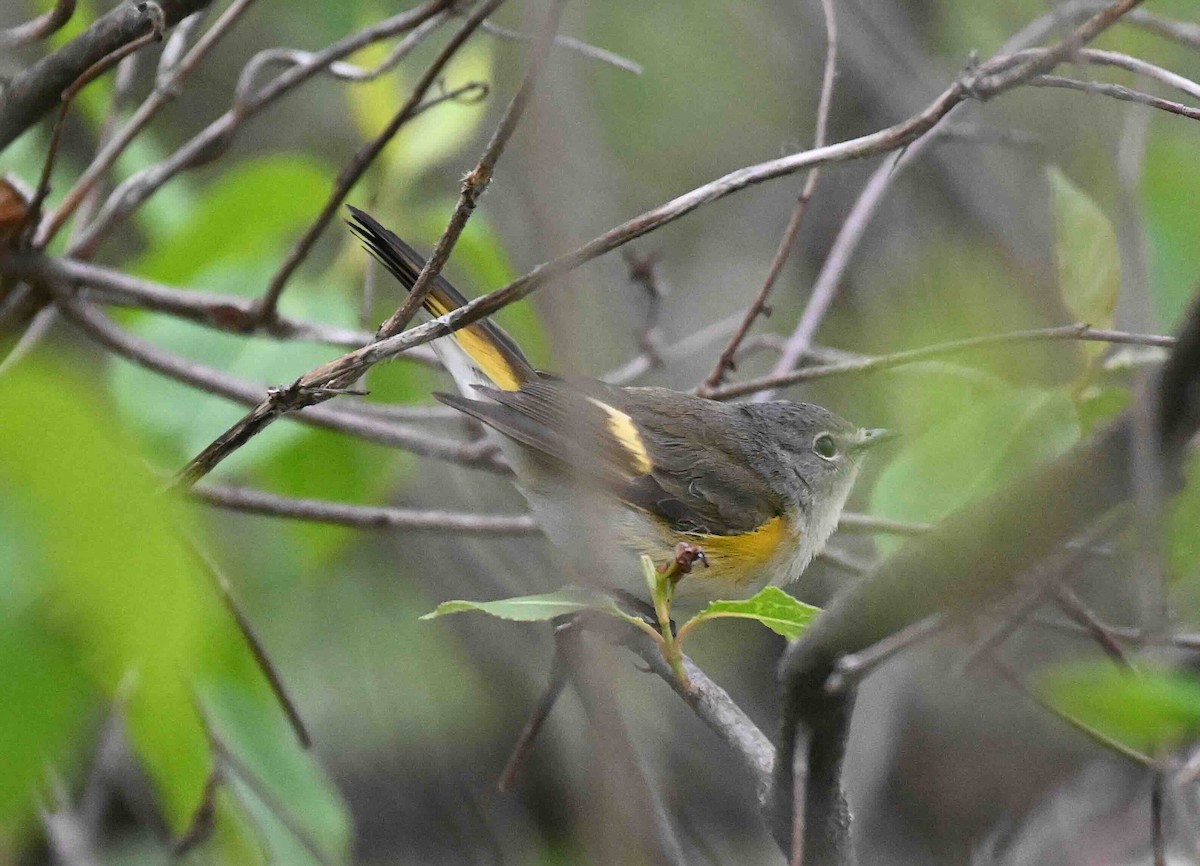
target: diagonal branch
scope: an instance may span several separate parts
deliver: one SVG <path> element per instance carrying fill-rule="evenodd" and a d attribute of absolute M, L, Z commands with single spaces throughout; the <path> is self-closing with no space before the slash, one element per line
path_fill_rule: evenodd
<path fill-rule="evenodd" d="M 155 15 L 150 12 L 150 3 L 122 3 L 100 18 L 74 40 L 15 76 L 4 89 L 4 98 L 0 105 L 0 152 L 59 103 L 61 94 L 87 70 L 100 60 L 153 30 Z M 169 27 L 210 4 L 211 0 L 161 0 L 156 5 L 162 12 L 164 26 Z"/>
<path fill-rule="evenodd" d="M 795 244 L 820 174 L 820 167 L 815 167 L 807 173 L 802 190 L 780 241 L 766 278 L 758 294 L 752 302 L 737 330 L 719 357 L 715 367 L 697 393 L 706 397 L 723 382 L 726 372 L 734 370 L 737 351 L 757 318 L 770 312 L 767 302 L 775 284 Z M 813 147 L 818 148 L 825 144 L 837 64 L 837 27 L 834 0 L 821 0 L 826 28 L 826 57 L 817 113 Z"/>
<path fill-rule="evenodd" d="M 257 316 L 260 320 L 267 320 L 275 315 L 277 303 L 289 279 L 302 263 L 345 200 L 350 191 L 404 124 L 415 116 L 427 92 L 438 80 L 444 68 L 480 25 L 505 0 L 488 0 L 475 9 L 417 81 L 408 100 L 375 138 L 361 147 L 339 173 L 329 197 L 314 221 L 296 243 L 271 281 L 258 307 Z"/>
<path fill-rule="evenodd" d="M 478 201 L 490 184 L 497 162 L 523 115 L 552 47 L 561 16 L 564 0 L 551 0 L 546 19 L 534 45 L 526 73 L 474 169 L 463 178 L 459 200 L 446 228 L 399 309 L 380 326 L 377 336 L 386 338 L 402 331 L 425 301 L 443 267 L 448 260 Z"/>
<path fill-rule="evenodd" d="M 1093 37 L 1141 0 L 1122 0 L 1080 25 L 1073 35 L 1051 47 L 1031 54 L 999 56 L 978 68 L 974 75 L 954 83 L 921 112 L 900 123 L 865 136 L 787 156 L 734 171 L 609 230 L 582 247 L 543 264 L 513 282 L 429 322 L 372 343 L 305 374 L 288 387 L 265 401 L 206 447 L 181 470 L 177 483 L 187 486 L 194 483 L 283 414 L 331 399 L 373 366 L 412 347 L 447 335 L 531 294 L 554 279 L 619 246 L 678 219 L 700 207 L 748 187 L 818 165 L 853 160 L 901 148 L 929 132 L 953 107 L 970 98 L 990 98 L 1020 85 L 1066 58 L 1084 37 Z"/>

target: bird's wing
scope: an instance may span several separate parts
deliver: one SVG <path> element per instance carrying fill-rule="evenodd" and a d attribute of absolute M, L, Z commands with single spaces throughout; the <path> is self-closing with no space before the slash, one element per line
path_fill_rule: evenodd
<path fill-rule="evenodd" d="M 474 417 L 512 439 L 563 464 L 584 478 L 598 481 L 629 506 L 654 514 L 677 531 L 701 534 L 729 535 L 753 531 L 781 513 L 783 505 L 764 479 L 747 463 L 743 447 L 755 434 L 736 408 L 663 389 L 618 389 L 599 382 L 543 378 L 512 391 L 476 388 L 487 400 L 470 400 L 452 395 L 438 395 L 438 399 Z"/>

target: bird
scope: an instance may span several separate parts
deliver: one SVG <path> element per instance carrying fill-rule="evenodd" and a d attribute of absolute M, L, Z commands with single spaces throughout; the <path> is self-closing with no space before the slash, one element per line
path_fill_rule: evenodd
<path fill-rule="evenodd" d="M 683 604 L 750 597 L 767 586 L 783 587 L 796 581 L 832 535 L 868 453 L 894 435 L 887 430 L 858 427 L 821 405 L 783 400 L 754 403 L 727 403 L 661 387 L 620 387 L 592 378 L 560 376 L 536 369 L 513 339 L 491 320 L 484 318 L 432 343 L 439 358 L 456 382 L 459 394 L 436 393 L 437 400 L 482 423 L 498 443 L 539 528 L 561 549 L 589 583 L 639 599 L 648 593 L 639 560 L 645 554 L 658 564 L 675 559 L 678 544 L 698 551 L 707 567 L 696 567 L 676 586 L 675 599 Z M 351 206 L 350 228 L 366 248 L 407 291 L 412 288 L 425 263 L 421 255 L 369 214 Z M 439 274 L 423 303 L 427 315 L 438 318 L 467 303 L 467 298 Z"/>

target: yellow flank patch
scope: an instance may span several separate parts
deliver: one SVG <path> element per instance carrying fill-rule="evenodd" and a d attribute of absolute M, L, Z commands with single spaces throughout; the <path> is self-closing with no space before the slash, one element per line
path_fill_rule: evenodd
<path fill-rule="evenodd" d="M 607 424 L 610 431 L 634 462 L 635 471 L 640 474 L 645 474 L 651 471 L 653 464 L 640 434 L 632 418 L 614 407 L 594 398 L 588 397 L 589 401 L 603 410 L 608 416 Z"/>
<path fill-rule="evenodd" d="M 703 548 L 713 566 L 719 569 L 723 579 L 739 583 L 754 576 L 756 570 L 769 564 L 786 538 L 787 532 L 784 519 L 778 516 L 768 520 L 753 530 L 739 535 L 718 535 L 691 533 L 681 534 L 681 540 L 686 540 Z"/>
<path fill-rule="evenodd" d="M 502 390 L 511 391 L 519 390 L 522 383 L 507 361 L 502 350 L 496 346 L 485 329 L 477 325 L 469 325 L 453 333 L 453 338 L 457 343 L 492 382 Z M 432 293 L 425 299 L 425 306 L 434 317 L 439 317 L 455 309 Z"/>

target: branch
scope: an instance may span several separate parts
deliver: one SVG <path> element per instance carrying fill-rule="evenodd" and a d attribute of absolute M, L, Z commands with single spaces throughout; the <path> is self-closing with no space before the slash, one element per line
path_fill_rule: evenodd
<path fill-rule="evenodd" d="M 155 15 L 150 12 L 151 3 L 142 2 L 121 4 L 100 18 L 83 33 L 54 53 L 42 59 L 13 78 L 4 89 L 4 98 L 0 105 L 0 152 L 43 116 L 59 104 L 62 93 L 87 70 L 100 60 L 150 32 L 154 26 Z M 209 4 L 212 0 L 159 0 L 165 26 L 170 27 Z"/>
<path fill-rule="evenodd" d="M 329 197 L 313 222 L 296 243 L 271 281 L 258 307 L 257 316 L 262 319 L 268 319 L 275 315 L 277 303 L 290 277 L 301 264 L 343 203 L 352 188 L 402 127 L 416 115 L 425 95 L 440 77 L 444 68 L 480 25 L 504 0 L 488 0 L 471 13 L 464 24 L 443 48 L 418 79 L 408 99 L 379 134 L 360 148 L 338 174 Z"/>
<path fill-rule="evenodd" d="M 547 17 L 534 45 L 525 75 L 474 169 L 463 178 L 459 199 L 447 226 L 400 307 L 379 328 L 378 337 L 386 337 L 399 333 L 409 322 L 425 301 L 443 267 L 448 260 L 478 201 L 490 184 L 497 163 L 523 115 L 551 49 L 561 16 L 564 0 L 551 0 Z M 269 296 L 264 302 L 264 308 L 270 308 L 271 301 Z"/>
<path fill-rule="evenodd" d="M 410 31 L 393 52 L 392 57 L 403 57 L 423 41 L 445 19 L 442 10 L 449 0 L 428 0 L 423 5 L 367 27 L 336 42 L 296 63 L 254 92 L 248 92 L 255 71 L 266 62 L 260 59 L 279 49 L 270 49 L 255 56 L 244 68 L 234 105 L 160 163 L 139 171 L 120 184 L 107 199 L 95 221 L 82 231 L 69 248 L 70 255 L 89 257 L 113 229 L 178 173 L 216 158 L 229 144 L 246 121 L 320 72 L 330 69 L 341 59 L 366 46 L 406 31 Z"/>
<path fill-rule="evenodd" d="M 698 395 L 706 397 L 723 382 L 725 372 L 733 370 L 737 351 L 756 319 L 761 315 L 769 315 L 770 308 L 766 305 L 771 292 L 795 244 L 820 174 L 820 167 L 815 167 L 808 172 L 802 190 L 783 234 L 763 285 L 748 309 L 738 329 L 722 353 L 704 385 L 698 391 Z M 813 146 L 818 149 L 825 144 L 837 64 L 837 27 L 834 0 L 821 0 L 826 30 L 826 57 L 818 106 Z"/>
<path fill-rule="evenodd" d="M 598 614 L 592 615 L 585 612 L 579 620 L 588 630 L 601 635 L 615 644 L 623 646 L 638 655 L 648 668 L 670 686 L 708 727 L 736 753 L 754 781 L 760 804 L 764 804 L 769 793 L 776 756 L 774 747 L 770 741 L 729 695 L 685 655 L 683 662 L 690 684 L 690 689 L 681 685 L 660 647 L 647 633 L 606 615 Z"/>
<path fill-rule="evenodd" d="M 390 529 L 478 534 L 493 536 L 529 535 L 541 531 L 531 517 L 523 515 L 498 515 L 358 505 L 313 499 L 293 498 L 246 488 L 209 484 L 187 491 L 190 497 L 206 504 L 237 512 L 318 522 L 367 529 Z"/>
<path fill-rule="evenodd" d="M 780 665 L 784 710 L 784 733 L 778 766 L 791 766 L 793 744 L 800 730 L 817 731 L 826 722 L 820 702 L 827 680 L 841 656 L 861 650 L 930 615 L 957 608 L 975 606 L 1008 590 L 1020 574 L 1038 563 L 1065 538 L 1102 517 L 1132 495 L 1133 416 L 1128 411 L 1098 435 L 1061 458 L 1012 483 L 989 498 L 959 511 L 921 538 L 906 545 L 838 599 L 817 620 L 800 640 L 790 645 Z M 1186 443 L 1200 426 L 1200 301 L 1196 300 L 1173 352 L 1157 378 L 1159 447 L 1169 466 L 1177 470 Z M 773 820 L 777 839 L 786 840 L 790 831 L 791 777 L 776 771 Z"/>
<path fill-rule="evenodd" d="M 240 379 L 165 351 L 123 330 L 97 309 L 61 293 L 55 300 L 62 314 L 93 340 L 129 361 L 198 389 L 244 405 L 256 405 L 271 393 L 270 389 Z M 341 409 L 317 407 L 296 417 L 299 422 L 356 436 L 365 440 L 472 467 L 503 471 L 502 466 L 493 455 L 493 447 L 487 442 L 462 442 L 433 436 L 420 429 Z"/>
<path fill-rule="evenodd" d="M 166 75 L 158 75 L 154 89 L 120 130 L 107 141 L 69 191 L 57 209 L 46 217 L 39 229 L 35 245 L 43 248 L 110 169 L 132 141 L 162 107 L 179 95 L 183 84 L 213 48 L 255 0 L 236 0 L 182 59 L 171 67 Z"/>
<path fill-rule="evenodd" d="M 865 374 L 917 362 L 954 355 L 967 351 L 1004 345 L 1067 340 L 1164 347 L 1176 345 L 1173 337 L 1092 328 L 1085 323 L 1016 331 L 963 339 L 881 356 L 858 358 L 844 362 L 806 367 L 779 375 L 772 375 L 717 389 L 710 395 L 712 399 L 725 400 L 806 381 L 840 375 Z"/>
<path fill-rule="evenodd" d="M 1121 85 L 1099 82 L 1078 80 L 1060 76 L 1043 75 L 1035 78 L 1029 82 L 1030 86 L 1042 88 L 1060 88 L 1109 97 L 1122 101 L 1145 105 L 1194 120 L 1200 120 L 1200 108 L 1196 108 L 1131 89 Z"/>
<path fill-rule="evenodd" d="M 52 9 L 28 22 L 0 31 L 0 47 L 8 48 L 44 39 L 61 29 L 68 22 L 75 12 L 76 0 L 57 0 Z"/>
<path fill-rule="evenodd" d="M 1001 56 L 980 67 L 973 76 L 957 81 L 917 115 L 884 130 L 840 143 L 806 151 L 744 168 L 712 181 L 612 229 L 578 249 L 543 264 L 513 282 L 429 322 L 375 342 L 304 374 L 285 391 L 262 403 L 205 448 L 180 471 L 178 484 L 191 485 L 282 415 L 332 398 L 373 366 L 408 349 L 447 335 L 531 294 L 554 279 L 619 246 L 678 219 L 696 209 L 745 188 L 817 165 L 853 160 L 903 147 L 930 131 L 952 108 L 969 98 L 990 98 L 1017 86 L 1056 64 L 1119 17 L 1119 13 L 1137 4 L 1141 0 L 1122 0 L 1087 21 L 1069 38 L 1032 56 Z"/>
<path fill-rule="evenodd" d="M 904 168 L 912 164 L 951 126 L 943 122 L 882 165 L 874 172 L 855 203 L 830 247 L 797 326 L 789 338 L 772 372 L 776 376 L 787 374 L 806 356 L 820 326 L 834 299 L 853 256 L 882 200 Z M 999 61 L 1006 53 L 1020 51 L 1046 38 L 1064 21 L 1081 20 L 1099 11 L 1108 9 L 1110 4 L 1103 2 L 1083 2 L 1077 1 L 1062 4 L 1029 24 L 1001 45 Z M 946 114 L 946 120 L 961 110 L 961 103 Z M 771 399 L 771 392 L 765 391 L 755 399 Z"/>

